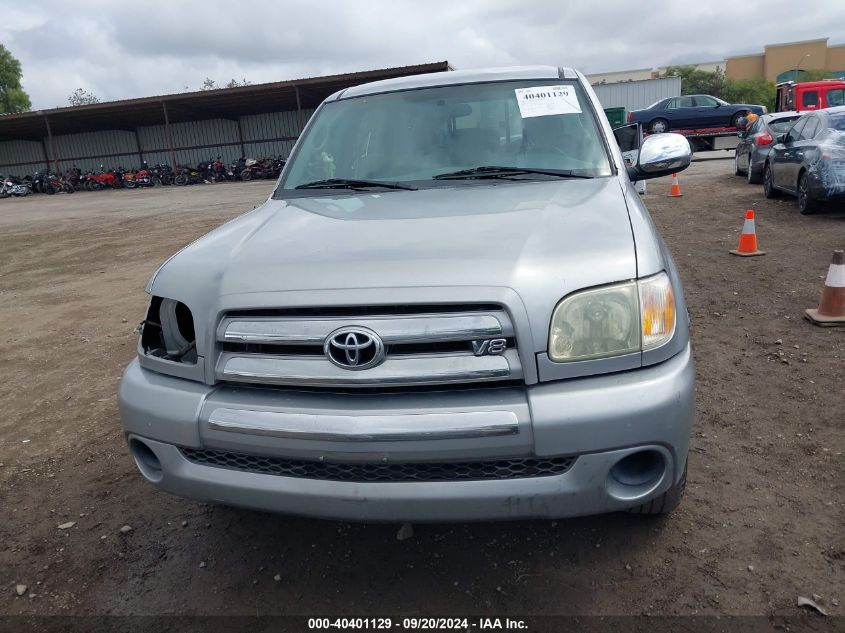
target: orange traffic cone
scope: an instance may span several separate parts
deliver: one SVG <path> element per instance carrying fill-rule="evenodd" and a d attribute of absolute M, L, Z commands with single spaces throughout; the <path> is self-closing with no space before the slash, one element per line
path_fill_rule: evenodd
<path fill-rule="evenodd" d="M 677 172 L 672 174 L 673 179 L 672 184 L 670 188 L 670 192 L 667 195 L 667 197 L 681 197 L 682 195 L 679 184 L 678 176 Z"/>
<path fill-rule="evenodd" d="M 758 250 L 755 227 L 754 211 L 750 209 L 746 211 L 746 216 L 739 240 L 738 249 L 729 251 L 732 254 L 745 257 L 763 255 L 766 253 Z"/>
<path fill-rule="evenodd" d="M 804 314 L 812 322 L 821 326 L 845 326 L 845 252 L 841 250 L 834 250 L 832 259 L 825 282 L 820 303 L 818 309 L 807 309 Z"/>

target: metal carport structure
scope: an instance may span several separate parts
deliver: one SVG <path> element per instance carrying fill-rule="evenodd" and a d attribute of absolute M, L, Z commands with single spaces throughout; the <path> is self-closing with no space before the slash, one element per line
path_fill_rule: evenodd
<path fill-rule="evenodd" d="M 85 170 L 99 166 L 135 165 L 142 162 L 193 165 L 212 156 L 221 155 L 227 161 L 241 155 L 254 156 L 287 155 L 311 114 L 321 101 L 336 91 L 367 82 L 410 75 L 451 70 L 448 61 L 196 92 L 190 92 L 28 112 L 0 116 L 0 172 L 22 175 L 47 168 L 57 172 L 75 165 Z"/>

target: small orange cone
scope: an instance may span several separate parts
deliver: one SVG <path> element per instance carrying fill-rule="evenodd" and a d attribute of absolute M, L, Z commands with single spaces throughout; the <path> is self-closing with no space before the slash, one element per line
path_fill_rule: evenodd
<path fill-rule="evenodd" d="M 672 184 L 670 188 L 670 192 L 667 195 L 667 197 L 681 197 L 682 195 L 679 184 L 678 176 L 677 172 L 672 174 L 673 179 Z"/>
<path fill-rule="evenodd" d="M 825 326 L 845 326 L 845 252 L 841 250 L 834 250 L 832 259 L 825 282 L 820 303 L 818 309 L 805 309 L 805 316 L 816 325 Z"/>
<path fill-rule="evenodd" d="M 758 250 L 755 226 L 754 211 L 750 209 L 746 211 L 746 215 L 742 231 L 739 240 L 738 249 L 729 251 L 732 254 L 746 257 L 764 255 L 766 252 Z"/>

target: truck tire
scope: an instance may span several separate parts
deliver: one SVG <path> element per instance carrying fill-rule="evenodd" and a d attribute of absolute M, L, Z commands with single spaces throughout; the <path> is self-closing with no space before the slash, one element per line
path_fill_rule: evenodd
<path fill-rule="evenodd" d="M 662 495 L 650 501 L 635 507 L 628 510 L 628 512 L 636 514 L 655 515 L 662 515 L 669 514 L 679 506 L 684 495 L 687 476 L 687 465 L 685 465 L 681 479 L 673 486 Z"/>

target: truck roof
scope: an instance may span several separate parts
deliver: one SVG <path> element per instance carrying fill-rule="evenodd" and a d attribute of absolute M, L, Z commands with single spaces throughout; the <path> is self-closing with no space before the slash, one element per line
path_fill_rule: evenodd
<path fill-rule="evenodd" d="M 579 76 L 572 68 L 560 68 L 553 66 L 515 66 L 508 67 L 438 72 L 384 80 L 367 83 L 340 91 L 329 97 L 327 101 L 381 93 L 428 87 L 497 81 L 536 79 L 540 80 L 557 79 L 575 79 Z"/>
<path fill-rule="evenodd" d="M 777 84 L 777 88 L 784 86 L 798 86 L 808 88 L 831 86 L 838 87 L 839 83 L 845 85 L 845 80 L 832 78 L 830 79 L 826 79 L 814 81 L 798 82 L 790 81 Z"/>

